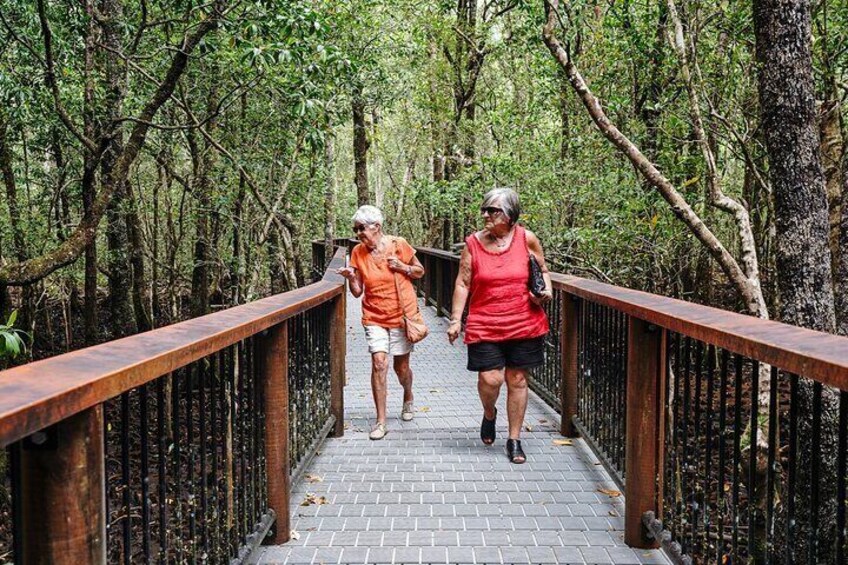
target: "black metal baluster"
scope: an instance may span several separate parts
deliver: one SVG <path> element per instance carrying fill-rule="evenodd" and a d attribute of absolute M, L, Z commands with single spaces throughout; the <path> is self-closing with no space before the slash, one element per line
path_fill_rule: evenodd
<path fill-rule="evenodd" d="M 748 524 L 748 558 L 760 560 L 762 556 L 757 556 L 757 546 L 755 537 L 756 525 L 758 519 L 757 512 L 756 471 L 757 467 L 758 447 L 759 385 L 759 364 L 758 360 L 753 360 L 751 370 L 751 403 L 750 414 L 749 467 L 748 486 L 749 490 L 747 504 Z"/>
<path fill-rule="evenodd" d="M 846 490 L 846 483 L 848 472 L 848 465 L 846 465 L 846 454 L 848 450 L 848 391 L 841 391 L 839 409 L 839 430 L 837 460 L 837 529 L 836 563 L 842 564 L 846 562 L 846 507 L 846 498 L 848 494 Z"/>
<path fill-rule="evenodd" d="M 691 354 L 692 340 L 687 335 L 684 339 L 683 370 L 680 376 L 683 380 L 683 400 L 681 426 L 681 450 L 682 468 L 680 476 L 681 490 L 684 506 L 681 510 L 680 518 L 682 523 L 687 513 L 691 515 L 692 500 L 689 486 L 690 482 L 689 477 L 692 467 L 691 454 L 689 438 L 689 431 L 691 412 Z M 681 526 L 680 543 L 684 553 L 688 553 L 690 541 L 685 528 Z"/>
<path fill-rule="evenodd" d="M 172 375 L 172 401 L 173 405 L 172 412 L 172 431 L 174 443 L 174 471 L 171 475 L 176 478 L 183 477 L 181 445 L 180 389 L 180 385 L 186 370 L 181 369 Z M 176 562 L 182 562 L 184 544 L 183 533 L 183 480 L 175 480 L 176 485 L 175 502 L 176 526 L 175 538 Z"/>
<path fill-rule="evenodd" d="M 239 544 L 244 543 L 248 530 L 247 517 L 248 513 L 247 486 L 247 479 L 248 475 L 247 464 L 248 457 L 245 424 L 246 425 L 246 398 L 245 390 L 249 376 L 247 364 L 247 340 L 240 342 L 239 355 L 238 409 L 237 416 L 239 435 L 239 508 L 238 518 L 239 528 Z"/>
<path fill-rule="evenodd" d="M 733 436 L 734 440 L 732 465 L 732 508 L 733 516 L 732 549 L 733 563 L 737 563 L 739 559 L 739 525 L 740 521 L 739 504 L 739 484 L 740 480 L 739 473 L 741 461 L 742 405 L 742 356 L 737 354 L 734 358 L 735 393 L 734 398 L 734 423 Z"/>
<path fill-rule="evenodd" d="M 715 371 L 716 350 L 712 344 L 707 347 L 707 368 L 706 372 L 707 384 L 706 412 L 705 417 L 705 451 L 704 480 L 702 489 L 703 495 L 703 539 L 704 555 L 709 555 L 711 527 L 711 514 L 713 507 L 710 503 L 712 494 L 710 486 L 713 473 L 712 463 L 713 459 L 713 437 L 714 419 Z"/>
<path fill-rule="evenodd" d="M 777 436 L 780 423 L 778 413 L 778 369 L 772 365 L 770 378 L 769 423 L 769 447 L 767 467 L 767 499 L 766 508 L 767 512 L 766 521 L 766 552 L 765 561 L 770 564 L 774 562 L 775 531 L 775 502 L 776 482 L 778 478 L 778 449 Z"/>
<path fill-rule="evenodd" d="M 196 460 L 196 455 L 194 421 L 194 389 L 197 385 L 196 373 L 197 369 L 197 363 L 188 366 L 186 376 L 186 399 L 187 459 L 187 467 L 186 480 L 189 491 L 187 502 L 188 527 L 189 539 L 187 545 L 191 561 L 195 563 L 197 554 L 196 523 L 197 490 L 194 475 Z"/>
<path fill-rule="evenodd" d="M 822 409 L 822 397 L 823 385 L 817 381 L 813 382 L 813 409 L 811 458 L 810 493 L 810 523 L 808 549 L 808 563 L 818 563 L 819 527 L 819 516 L 821 480 L 821 469 L 820 465 L 821 453 Z"/>
<path fill-rule="evenodd" d="M 142 510 L 141 514 L 142 520 L 142 550 L 145 563 L 151 563 L 151 515 L 149 459 L 149 416 L 148 412 L 149 396 L 148 384 L 139 387 L 140 403 L 140 454 L 141 462 Z"/>
<path fill-rule="evenodd" d="M 795 536 L 797 527 L 795 516 L 797 469 L 798 422 L 799 411 L 798 407 L 799 399 L 799 383 L 797 374 L 790 374 L 790 430 L 788 458 L 789 471 L 788 471 L 786 528 L 786 542 L 784 563 L 790 565 L 795 562 L 794 556 Z"/>
<path fill-rule="evenodd" d="M 703 550 L 699 541 L 698 528 L 700 520 L 699 516 L 701 503 L 699 499 L 697 473 L 700 466 L 700 448 L 701 408 L 701 400 L 703 373 L 703 343 L 696 340 L 694 355 L 695 389 L 693 403 L 694 420 L 693 425 L 693 444 L 692 467 L 693 475 L 691 483 L 692 496 L 691 507 L 691 523 L 692 545 L 700 554 Z"/>
<path fill-rule="evenodd" d="M 222 377 L 222 362 L 223 350 L 219 350 L 213 356 L 209 382 L 211 399 L 210 406 L 211 430 L 212 445 L 211 454 L 212 482 L 212 498 L 213 504 L 211 520 L 213 524 L 211 535 L 211 552 L 212 560 L 217 562 L 222 557 L 220 543 L 220 537 L 224 524 L 221 519 L 220 504 L 220 484 L 221 474 L 219 454 L 221 441 L 224 436 L 222 426 L 219 420 L 220 384 Z"/>
<path fill-rule="evenodd" d="M 122 506 L 123 563 L 129 565 L 132 559 L 131 532 L 131 501 L 130 478 L 130 456 L 129 417 L 130 405 L 129 391 L 121 395 L 121 472 Z"/>
<path fill-rule="evenodd" d="M 169 401 L 165 395 L 165 381 L 171 376 L 162 376 L 156 382 L 158 453 L 158 477 L 159 545 L 158 561 L 160 565 L 165 565 L 168 561 L 168 515 L 167 510 L 168 504 L 167 457 L 168 451 L 165 415 L 165 403 Z"/>
<path fill-rule="evenodd" d="M 206 358 L 197 362 L 198 378 L 198 413 L 200 448 L 199 461 L 200 467 L 199 471 L 200 487 L 200 544 L 202 548 L 201 561 L 208 561 L 210 552 L 209 537 L 209 521 L 207 492 L 207 423 L 206 389 L 208 381 L 207 376 L 210 359 Z"/>
<path fill-rule="evenodd" d="M 725 527 L 725 494 L 724 490 L 725 484 L 726 446 L 727 390 L 729 355 L 728 350 L 721 350 L 719 417 L 719 450 L 717 494 L 718 521 L 717 544 L 717 558 L 716 562 L 720 564 L 724 563 L 725 551 L 724 531 Z"/>

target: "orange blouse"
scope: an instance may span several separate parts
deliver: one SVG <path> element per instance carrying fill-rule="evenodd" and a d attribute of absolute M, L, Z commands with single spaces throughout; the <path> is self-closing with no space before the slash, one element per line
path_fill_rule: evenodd
<path fill-rule="evenodd" d="M 379 326 L 385 328 L 403 328 L 403 316 L 395 282 L 396 277 L 407 311 L 412 312 L 417 308 L 417 299 L 411 279 L 403 272 L 393 272 L 388 268 L 388 257 L 396 257 L 405 264 L 410 265 L 416 253 L 415 249 L 402 237 L 383 236 L 388 244 L 386 257 L 376 262 L 368 248 L 361 243 L 355 246 L 351 252 L 350 265 L 358 271 L 364 287 L 364 295 L 362 301 L 362 324 Z"/>

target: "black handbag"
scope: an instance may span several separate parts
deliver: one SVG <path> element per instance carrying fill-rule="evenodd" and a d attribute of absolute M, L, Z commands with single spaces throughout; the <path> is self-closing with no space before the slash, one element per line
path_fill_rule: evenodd
<path fill-rule="evenodd" d="M 538 297 L 542 295 L 546 289 L 546 285 L 543 276 L 541 268 L 533 253 L 528 250 L 529 260 L 529 271 L 528 288 L 533 295 Z"/>

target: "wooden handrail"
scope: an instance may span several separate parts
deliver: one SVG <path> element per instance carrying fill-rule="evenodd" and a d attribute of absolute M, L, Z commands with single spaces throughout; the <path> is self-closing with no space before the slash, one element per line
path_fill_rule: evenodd
<path fill-rule="evenodd" d="M 329 269 L 323 280 L 302 288 L 165 327 L 24 365 L 0 373 L 0 447 L 4 447 L 33 433 L 200 359 L 344 293 L 344 280 Z M 344 259 L 340 250 L 333 259 L 330 269 L 343 265 Z"/>
<path fill-rule="evenodd" d="M 605 305 L 661 327 L 772 365 L 784 370 L 802 375 L 839 389 L 848 390 L 848 338 L 773 321 L 763 320 L 737 313 L 567 275 L 552 274 L 553 285 L 569 293 Z"/>

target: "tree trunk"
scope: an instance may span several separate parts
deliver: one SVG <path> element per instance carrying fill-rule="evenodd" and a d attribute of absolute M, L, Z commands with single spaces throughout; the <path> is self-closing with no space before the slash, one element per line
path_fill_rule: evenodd
<path fill-rule="evenodd" d="M 777 235 L 777 263 L 782 318 L 784 322 L 828 332 L 835 329 L 834 303 L 828 243 L 829 231 L 827 198 L 819 153 L 819 144 L 815 118 L 814 89 L 812 72 L 810 6 L 806 0 L 754 0 L 754 13 L 757 58 L 759 66 L 759 91 L 762 122 L 770 164 L 771 183 L 774 197 Z"/>
<path fill-rule="evenodd" d="M 839 99 L 834 86 L 828 89 L 826 98 L 819 107 L 819 118 L 820 150 L 825 181 L 829 215 L 829 242 L 832 270 L 836 272 L 840 254 L 839 242 L 840 234 L 842 182 L 842 168 L 843 140 L 841 124 L 841 108 Z"/>
<path fill-rule="evenodd" d="M 121 0 L 101 0 L 99 4 L 100 23 L 103 36 L 102 40 L 107 49 L 105 55 L 105 106 L 102 128 L 109 138 L 101 163 L 101 191 L 111 192 L 113 196 L 107 209 L 107 227 L 106 231 L 108 248 L 107 268 L 109 284 L 110 328 L 113 339 L 137 333 L 134 310 L 131 297 L 132 281 L 127 213 L 129 207 L 127 182 L 126 177 L 119 179 L 113 177 L 112 172 L 123 147 L 123 129 L 118 120 L 122 115 L 122 104 L 126 89 L 126 67 L 117 53 L 121 51 L 120 32 L 123 15 L 123 6 Z"/>
<path fill-rule="evenodd" d="M 775 207 L 776 243 L 776 261 L 782 321 L 826 332 L 835 331 L 835 310 L 830 256 L 828 206 L 817 131 L 811 48 L 811 17 L 808 0 L 754 0 L 754 15 L 760 108 L 770 166 L 770 175 Z M 813 454 L 811 442 L 800 442 L 798 459 L 800 495 L 804 501 L 811 495 L 809 470 L 814 457 L 821 463 L 821 507 L 818 513 L 819 530 L 811 533 L 810 514 L 807 504 L 799 504 L 796 527 L 791 533 L 797 544 L 797 562 L 833 562 L 836 518 L 836 433 L 838 426 L 838 398 L 834 390 L 824 390 L 822 397 L 822 438 L 820 451 Z M 802 415 L 799 427 L 799 437 L 811 437 L 814 391 L 813 384 L 805 379 L 800 389 L 799 408 Z M 812 536 L 817 544 L 808 544 Z"/>
<path fill-rule="evenodd" d="M 335 219 L 336 197 L 337 192 L 335 171 L 335 138 L 331 128 L 325 136 L 325 166 L 326 170 L 325 197 L 324 214 L 325 218 L 324 225 L 324 258 L 325 266 L 329 264 L 334 252 L 333 247 Z"/>
<path fill-rule="evenodd" d="M 148 331 L 153 328 L 148 305 L 150 301 L 148 287 L 145 273 L 144 256 L 144 241 L 140 219 L 138 213 L 137 200 L 133 192 L 132 185 L 127 181 L 127 210 L 126 217 L 128 238 L 129 236 L 130 263 L 132 270 L 132 293 L 133 307 L 136 318 L 137 331 L 141 332 Z"/>
<path fill-rule="evenodd" d="M 375 107 L 372 111 L 371 116 L 372 120 L 371 127 L 371 141 L 372 165 L 374 189 L 375 198 L 374 199 L 375 206 L 381 209 L 383 208 L 385 193 L 383 185 L 382 172 L 382 163 L 379 128 L 382 124 L 379 108 Z"/>
<path fill-rule="evenodd" d="M 369 190 L 367 164 L 367 154 L 370 144 L 365 116 L 365 102 L 361 88 L 355 87 L 352 104 L 353 120 L 353 144 L 355 176 L 355 183 L 357 190 L 357 205 L 361 206 L 372 202 Z"/>
<path fill-rule="evenodd" d="M 839 243 L 840 247 L 840 259 L 835 279 L 836 312 L 838 324 L 837 330 L 840 335 L 848 336 L 848 151 L 844 151 L 841 164 L 842 170 L 841 214 Z"/>
<path fill-rule="evenodd" d="M 99 342 L 99 322 L 97 292 L 97 237 L 91 237 L 84 248 L 84 287 L 83 320 L 85 345 L 93 345 Z M 85 136 L 90 139 L 94 137 L 95 130 L 94 117 L 94 54 L 96 39 L 96 27 L 93 0 L 86 0 L 86 10 L 89 20 L 85 41 L 85 76 L 83 118 Z M 81 183 L 81 193 L 84 217 L 91 217 L 95 197 L 96 169 L 96 160 L 90 152 L 85 152 L 83 158 L 83 173 Z"/>
<path fill-rule="evenodd" d="M 212 207 L 211 198 L 212 191 L 211 178 L 216 159 L 217 153 L 206 139 L 202 155 L 197 156 L 199 176 L 194 183 L 195 209 L 195 230 L 194 261 L 192 273 L 191 312 L 192 317 L 202 316 L 209 312 L 210 260 L 210 244 L 209 221 Z M 217 67 L 213 62 L 211 71 L 212 79 L 206 107 L 206 115 L 213 116 L 218 104 Z M 210 118 L 206 124 L 206 130 L 209 135 L 214 135 L 217 124 L 216 118 Z"/>

